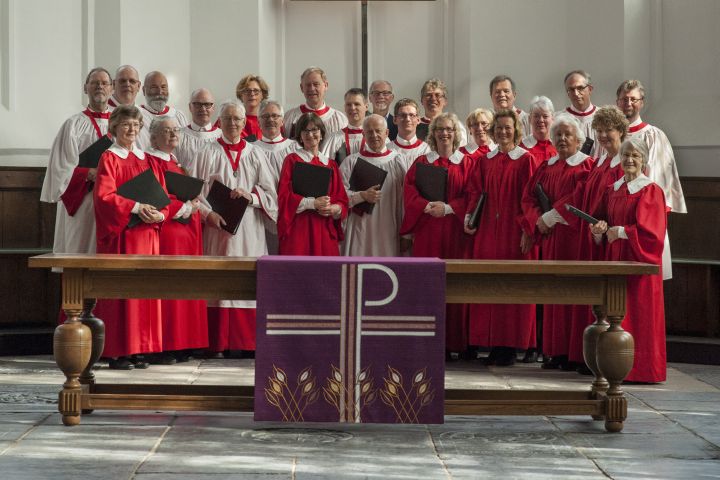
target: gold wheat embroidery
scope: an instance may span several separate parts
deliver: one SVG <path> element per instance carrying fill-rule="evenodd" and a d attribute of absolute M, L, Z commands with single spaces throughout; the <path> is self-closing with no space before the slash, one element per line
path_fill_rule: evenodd
<path fill-rule="evenodd" d="M 297 422 L 304 421 L 303 413 L 307 407 L 317 401 L 320 392 L 316 385 L 316 381 L 312 374 L 312 369 L 309 365 L 298 374 L 296 385 L 292 390 L 288 383 L 288 377 L 284 370 L 273 365 L 273 375 L 268 378 L 268 384 L 265 390 L 265 396 L 268 402 L 279 410 L 282 415 L 282 420 L 288 422 Z"/>
<path fill-rule="evenodd" d="M 350 421 L 357 421 L 360 417 L 361 412 L 363 408 L 373 403 L 377 397 L 377 393 L 373 386 L 374 379 L 370 375 L 370 365 L 366 366 L 358 375 L 354 383 L 351 388 L 346 388 L 342 374 L 338 368 L 331 364 L 331 368 L 332 376 L 326 379 L 326 384 L 323 388 L 323 394 L 326 402 L 335 407 L 339 415 L 342 410 L 348 412 Z M 353 391 L 359 386 L 360 395 L 357 399 Z M 343 421 L 342 417 L 339 421 Z"/>
<path fill-rule="evenodd" d="M 387 378 L 384 378 L 384 385 L 379 394 L 382 401 L 387 405 L 393 409 L 398 423 L 419 423 L 418 418 L 419 412 L 426 406 L 432 402 L 435 394 L 434 389 L 430 388 L 431 379 L 426 376 L 426 368 L 419 370 L 413 375 L 411 385 L 407 392 L 403 383 L 403 378 L 400 372 L 388 365 L 388 373 Z"/>

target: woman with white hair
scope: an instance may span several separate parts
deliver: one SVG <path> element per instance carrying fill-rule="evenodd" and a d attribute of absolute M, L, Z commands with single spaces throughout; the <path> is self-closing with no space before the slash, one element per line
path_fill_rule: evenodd
<path fill-rule="evenodd" d="M 641 138 L 633 137 L 624 141 L 620 149 L 623 176 L 607 189 L 598 207 L 592 214 L 601 220 L 590 228 L 596 242 L 607 244 L 605 260 L 646 262 L 661 266 L 666 228 L 667 211 L 663 189 L 643 174 L 649 157 L 647 145 Z M 625 380 L 634 382 L 653 383 L 666 381 L 666 347 L 662 272 L 652 275 L 629 276 L 627 280 L 627 312 L 622 324 L 624 329 L 633 335 L 635 343 L 634 365 Z"/>
<path fill-rule="evenodd" d="M 523 210 L 522 225 L 525 233 L 539 243 L 543 260 L 576 260 L 579 243 L 579 231 L 571 227 L 558 212 L 571 199 L 576 183 L 584 181 L 592 167 L 592 159 L 579 150 L 585 140 L 585 136 L 576 120 L 568 113 L 561 113 L 556 117 L 551 129 L 551 137 L 558 153 L 540 166 L 526 186 L 523 195 Z M 544 368 L 560 368 L 575 369 L 579 365 L 568 365 L 568 356 L 571 340 L 570 335 L 571 307 L 560 305 L 545 305 L 543 311 L 543 352 L 553 358 L 544 364 Z"/>
<path fill-rule="evenodd" d="M 554 118 L 554 109 L 552 101 L 547 96 L 536 96 L 531 101 L 529 113 L 529 118 L 532 134 L 523 138 L 519 146 L 530 152 L 533 156 L 538 166 L 557 154 L 557 151 L 553 145 L 550 136 L 550 131 Z"/>

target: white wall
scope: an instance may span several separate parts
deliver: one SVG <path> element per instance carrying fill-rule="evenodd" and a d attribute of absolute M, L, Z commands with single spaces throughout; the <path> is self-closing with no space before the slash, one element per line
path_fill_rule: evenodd
<path fill-rule="evenodd" d="M 666 0 L 438 0 L 410 2 L 390 1 L 369 2 L 369 79 L 386 78 L 394 84 L 396 97 L 418 97 L 422 81 L 435 76 L 445 79 L 450 89 L 450 106 L 462 118 L 476 106 L 489 106 L 488 82 L 497 73 L 511 74 L 518 84 L 520 106 L 526 105 L 534 94 L 548 94 L 559 110 L 568 104 L 561 81 L 566 71 L 580 67 L 592 72 L 595 88 L 593 99 L 599 105 L 613 102 L 616 87 L 624 78 L 639 77 L 649 89 L 644 118 L 664 129 L 675 146 L 681 174 L 691 176 L 720 176 L 720 119 L 716 112 L 720 101 L 717 82 L 720 77 L 720 3 L 715 0 L 672 1 Z M 361 85 L 360 2 L 263 0 L 0 0 L 0 165 L 45 165 L 48 149 L 62 121 L 82 107 L 82 82 L 89 66 L 102 65 L 112 71 L 122 63 L 134 64 L 142 74 L 157 68 L 169 75 L 172 103 L 186 111 L 190 91 L 201 86 L 211 88 L 218 101 L 233 96 L 237 80 L 246 73 L 260 73 L 271 85 L 271 96 L 292 107 L 302 101 L 298 78 L 305 66 L 318 65 L 327 71 L 330 83 L 328 103 L 340 107 L 345 89 Z"/>

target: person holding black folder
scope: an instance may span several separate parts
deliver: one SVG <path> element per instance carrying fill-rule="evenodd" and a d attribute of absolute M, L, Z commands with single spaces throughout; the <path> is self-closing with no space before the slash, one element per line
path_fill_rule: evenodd
<path fill-rule="evenodd" d="M 404 180 L 404 215 L 400 235 L 413 235 L 412 255 L 416 257 L 437 257 L 443 259 L 458 259 L 467 258 L 470 246 L 469 237 L 463 232 L 464 218 L 467 210 L 465 188 L 468 176 L 473 169 L 472 159 L 459 151 L 459 122 L 455 114 L 444 113 L 437 116 L 430 124 L 428 138 L 431 152 L 418 158 L 410 168 Z M 468 346 L 468 327 L 467 308 L 463 305 L 450 305 L 447 310 L 446 331 L 446 348 L 452 357 L 459 352 L 464 352 Z"/>
<path fill-rule="evenodd" d="M 585 181 L 593 163 L 591 158 L 580 151 L 580 147 L 585 140 L 585 136 L 574 117 L 566 113 L 561 113 L 556 116 L 551 129 L 551 138 L 559 154 L 539 166 L 525 188 L 522 201 L 523 213 L 521 221 L 523 229 L 540 247 L 542 260 L 575 260 L 577 256 L 580 232 L 569 225 L 558 212 L 570 201 L 576 184 Z M 571 342 L 582 342 L 582 335 L 570 336 L 571 326 L 572 306 L 558 305 L 545 305 L 543 311 L 543 353 L 550 356 L 550 360 L 543 364 L 543 368 L 554 368 L 575 369 L 580 365 L 567 363 Z"/>
<path fill-rule="evenodd" d="M 336 256 L 340 254 L 339 244 L 344 238 L 342 223 L 348 212 L 348 198 L 336 163 L 320 152 L 320 144 L 326 133 L 325 124 L 314 112 L 301 115 L 296 124 L 295 140 L 303 147 L 291 152 L 286 158 L 281 172 L 278 188 L 278 218 L 279 254 L 284 255 L 303 255 Z"/>
<path fill-rule="evenodd" d="M 197 211 L 200 203 L 197 198 L 203 186 L 203 182 L 188 176 L 178 162 L 173 152 L 179 143 L 180 128 L 173 117 L 157 117 L 149 126 L 151 148 L 146 152 L 151 162 L 156 162 L 164 175 L 171 202 L 168 208 L 170 221 L 166 221 L 160 231 L 160 255 L 194 255 L 198 256 L 203 254 L 201 214 Z M 203 300 L 171 300 L 161 299 L 163 354 L 149 356 L 150 363 L 171 364 L 188 360 L 193 349 L 204 349 L 208 347 L 207 303 Z M 189 192 L 183 180 L 196 180 L 195 192 Z"/>
<path fill-rule="evenodd" d="M 159 186 L 164 190 L 164 177 L 157 164 L 149 160 L 144 152 L 135 146 L 135 141 L 142 126 L 142 115 L 137 107 L 121 105 L 114 110 L 109 120 L 109 130 L 116 142 L 100 157 L 94 193 L 94 201 L 97 232 L 97 253 L 154 255 L 160 252 L 159 230 L 161 224 L 168 215 L 168 208 L 158 208 L 151 204 L 124 197 L 119 192 L 123 186 L 150 170 Z M 95 310 L 96 315 L 105 322 L 105 349 L 102 356 L 110 358 L 110 368 L 119 369 L 146 368 L 148 364 L 134 355 L 162 351 L 162 325 L 159 300 L 143 299 L 99 300 Z M 140 218 L 139 224 L 134 225 L 133 214 Z"/>
<path fill-rule="evenodd" d="M 196 176 L 206 182 L 202 190 L 200 210 L 205 220 L 203 241 L 205 254 L 217 256 L 242 256 L 257 257 L 268 254 L 263 217 L 275 222 L 277 218 L 277 201 L 276 192 L 264 154 L 259 148 L 241 138 L 245 122 L 245 110 L 241 102 L 233 99 L 221 104 L 219 114 L 222 136 L 210 144 L 201 152 L 197 163 Z M 215 356 L 222 356 L 224 351 L 241 351 L 242 355 L 252 355 L 255 349 L 255 301 L 224 300 L 208 301 L 208 312 L 209 352 Z M 218 209 L 228 207 L 234 218 L 224 218 L 214 210 L 210 200 L 217 200 Z"/>
<path fill-rule="evenodd" d="M 389 132 L 385 118 L 375 113 L 365 118 L 363 125 L 364 146 L 359 152 L 348 157 L 339 168 L 349 200 L 350 211 L 345 229 L 345 239 L 342 245 L 342 255 L 357 256 L 400 256 L 400 240 L 399 231 L 402 220 L 402 189 L 406 168 L 398 153 L 387 148 L 386 144 Z"/>
<path fill-rule="evenodd" d="M 521 199 L 525 186 L 534 172 L 535 162 L 532 155 L 518 146 L 522 133 L 522 126 L 515 111 L 505 109 L 497 112 L 489 130 L 498 146 L 477 161 L 468 182 L 468 196 L 465 232 L 473 236 L 472 252 L 469 258 L 496 260 L 526 260 L 537 259 L 537 250 L 532 248 L 532 240 L 522 230 L 516 219 L 522 215 Z M 516 362 L 516 350 L 526 350 L 536 347 L 535 325 L 536 319 L 535 305 L 510 305 L 489 304 L 470 306 L 470 344 L 492 348 L 486 360 L 488 365 L 511 366 Z"/>
<path fill-rule="evenodd" d="M 108 71 L 100 67 L 96 67 L 89 72 L 85 81 L 84 90 L 88 98 L 88 105 L 85 110 L 72 116 L 64 122 L 53 143 L 41 192 L 40 201 L 57 204 L 53 253 L 94 253 L 96 249 L 95 220 L 92 191 L 97 170 L 97 163 L 101 154 L 112 142 L 107 136 L 110 113 L 108 102 L 112 89 L 112 80 Z M 89 162 L 84 165 L 80 164 L 80 156 L 88 156 Z"/>

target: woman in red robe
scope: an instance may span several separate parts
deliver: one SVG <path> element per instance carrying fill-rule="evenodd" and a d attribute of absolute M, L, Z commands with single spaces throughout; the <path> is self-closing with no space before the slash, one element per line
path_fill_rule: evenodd
<path fill-rule="evenodd" d="M 175 300 L 161 299 L 163 342 L 163 354 L 151 357 L 149 363 L 172 364 L 189 360 L 193 349 L 203 349 L 208 347 L 207 303 L 203 300 Z M 169 213 L 171 220 L 165 222 L 160 232 L 160 255 L 194 255 L 198 256 L 203 254 L 201 215 L 198 211 L 199 200 L 183 202 L 170 194 L 171 201 Z M 185 171 L 178 163 L 173 151 L 178 146 L 180 129 L 173 117 L 159 117 L 153 120 L 149 128 L 151 148 L 146 152 L 164 174 L 168 172 L 185 175 Z"/>
<path fill-rule="evenodd" d="M 603 219 L 591 227 L 591 231 L 597 242 L 607 243 L 605 260 L 646 262 L 661 266 L 665 235 L 667 210 L 663 190 L 642 173 L 649 156 L 647 146 L 641 138 L 633 137 L 623 142 L 620 151 L 623 176 L 607 189 L 593 216 Z M 625 380 L 634 382 L 653 383 L 666 381 L 666 345 L 662 272 L 652 275 L 629 276 L 627 280 L 627 296 L 626 315 L 621 326 L 634 336 L 635 350 L 633 367 Z"/>
<path fill-rule="evenodd" d="M 250 142 L 254 142 L 262 138 L 262 131 L 258 119 L 260 104 L 269 97 L 269 86 L 261 76 L 250 74 L 241 78 L 236 87 L 236 97 L 242 102 L 246 112 L 246 122 L 240 137 Z"/>
<path fill-rule="evenodd" d="M 158 210 L 153 206 L 125 198 L 117 193 L 118 187 L 150 168 L 164 188 L 163 175 L 156 163 L 148 161 L 144 152 L 133 144 L 142 126 L 142 114 L 135 106 L 119 106 L 113 112 L 109 120 L 109 130 L 116 142 L 100 157 L 94 191 L 97 244 L 97 253 L 130 254 L 146 254 L 151 255 L 160 253 L 159 233 L 161 223 L 168 217 L 168 208 Z M 117 369 L 147 368 L 147 363 L 137 357 L 130 357 L 136 354 L 162 351 L 162 326 L 159 300 L 145 299 L 128 299 L 124 300 L 100 300 L 94 312 L 105 322 L 105 345 L 103 356 L 110 358 L 110 368 Z M 137 214 L 143 222 L 133 227 L 128 226 L 132 214 Z"/>
<path fill-rule="evenodd" d="M 522 201 L 523 215 L 521 222 L 525 233 L 539 243 L 543 260 L 576 260 L 578 251 L 580 231 L 568 225 L 559 212 L 571 200 L 576 184 L 585 180 L 592 166 L 592 159 L 578 150 L 585 140 L 585 136 L 578 123 L 570 114 L 562 113 L 555 118 L 550 134 L 558 154 L 539 166 L 525 188 Z M 545 305 L 543 309 L 543 352 L 553 358 L 543 363 L 543 368 L 571 368 L 568 364 L 568 356 L 571 340 L 569 336 L 572 306 L 558 305 Z M 540 188 L 544 193 L 544 197 L 537 192 Z"/>
<path fill-rule="evenodd" d="M 477 108 L 469 114 L 466 120 L 466 125 L 471 136 L 471 141 L 465 146 L 459 148 L 462 153 L 471 157 L 473 161 L 476 161 L 484 155 L 497 147 L 493 142 L 489 131 L 494 117 L 492 111 L 482 108 Z"/>
<path fill-rule="evenodd" d="M 532 154 L 537 166 L 558 154 L 551 140 L 550 131 L 554 118 L 554 108 L 551 100 L 545 96 L 536 96 L 531 101 L 529 113 L 529 119 L 532 131 L 532 134 L 523 138 L 519 146 Z"/>
<path fill-rule="evenodd" d="M 536 162 L 531 154 L 517 146 L 522 134 L 522 126 L 515 112 L 511 110 L 500 110 L 496 114 L 490 129 L 498 147 L 480 158 L 473 171 L 468 182 L 468 196 L 465 232 L 473 236 L 471 259 L 536 259 L 536 249 L 532 249 L 532 239 L 523 232 L 517 219 L 522 216 L 521 198 L 525 187 L 534 171 Z M 535 346 L 535 305 L 487 305 L 470 305 L 470 344 L 492 348 L 485 363 L 500 366 L 514 365 L 516 358 L 516 349 L 527 349 Z M 484 202 L 479 222 L 474 228 L 467 224 L 483 192 Z"/>
<path fill-rule="evenodd" d="M 458 150 L 460 140 L 459 133 L 460 125 L 456 115 L 451 113 L 443 113 L 434 118 L 430 124 L 427 139 L 431 152 L 417 158 L 406 174 L 404 188 L 404 215 L 400 235 L 413 235 L 412 255 L 416 257 L 437 257 L 443 259 L 459 259 L 469 256 L 470 239 L 463 230 L 466 207 L 465 185 L 474 164 L 473 159 Z M 452 359 L 460 352 L 465 352 L 468 347 L 468 324 L 467 307 L 463 305 L 448 305 L 446 319 L 446 348 Z M 418 164 L 423 164 L 446 169 L 447 173 L 446 194 L 446 201 L 426 199 L 421 193 L 415 180 Z"/>
<path fill-rule="evenodd" d="M 282 167 L 278 188 L 278 219 L 277 223 L 279 244 L 279 254 L 284 255 L 302 255 L 339 256 L 339 242 L 343 240 L 342 220 L 347 216 L 348 206 L 348 199 L 337 164 L 319 151 L 320 144 L 327 133 L 321 118 L 313 113 L 306 113 L 299 118 L 295 126 L 295 139 L 302 148 L 294 151 L 287 156 Z M 303 197 L 293 191 L 292 181 L 294 168 L 300 161 L 332 170 L 327 196 L 319 197 Z"/>

